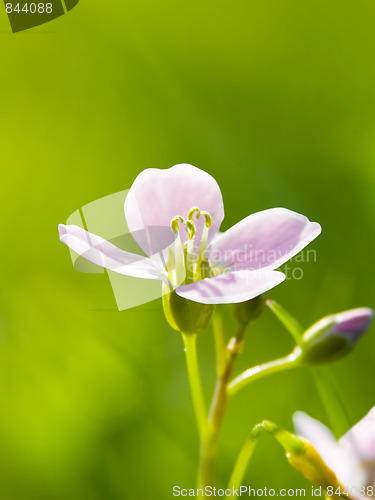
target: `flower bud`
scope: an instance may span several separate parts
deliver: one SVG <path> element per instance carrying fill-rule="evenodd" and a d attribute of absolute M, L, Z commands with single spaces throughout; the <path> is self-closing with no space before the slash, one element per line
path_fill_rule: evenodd
<path fill-rule="evenodd" d="M 328 486 L 332 486 L 334 491 L 340 487 L 343 492 L 344 488 L 340 484 L 334 472 L 329 468 L 327 466 L 321 457 L 312 445 L 308 441 L 304 440 L 305 444 L 305 448 L 304 452 L 298 453 L 287 453 L 287 458 L 290 464 L 297 470 L 307 479 L 317 486 L 321 486 L 325 491 Z"/>
<path fill-rule="evenodd" d="M 335 474 L 325 463 L 319 454 L 307 439 L 301 436 L 293 434 L 281 428 L 272 422 L 268 421 L 264 421 L 255 426 L 250 434 L 250 438 L 255 441 L 260 435 L 264 431 L 270 434 L 281 444 L 285 451 L 289 463 L 305 477 L 316 485 L 320 486 L 326 490 L 328 486 L 332 486 L 335 490 L 340 487 L 343 490 Z"/>
<path fill-rule="evenodd" d="M 295 350 L 301 350 L 300 360 L 309 364 L 319 364 L 333 361 L 342 357 L 351 351 L 357 341 L 369 327 L 374 312 L 368 308 L 358 308 L 331 315 L 323 318 L 306 330 L 302 337 L 300 346 Z"/>
<path fill-rule="evenodd" d="M 185 333 L 200 333 L 207 329 L 215 309 L 215 305 L 198 303 L 181 297 L 174 291 L 163 295 L 163 305 L 165 316 L 171 327 L 178 331 Z"/>
<path fill-rule="evenodd" d="M 329 486 L 334 486 L 335 490 L 340 485 L 334 472 L 326 465 L 321 457 L 308 440 L 301 436 L 293 434 L 268 421 L 264 421 L 256 426 L 255 426 L 251 434 L 252 438 L 257 438 L 263 430 L 274 436 L 284 448 L 288 462 L 306 478 L 315 484 L 325 489 Z"/>
<path fill-rule="evenodd" d="M 252 322 L 256 321 L 262 313 L 265 305 L 265 299 L 263 294 L 244 302 L 233 304 L 233 311 L 235 319 L 237 320 L 239 324 L 245 326 Z"/>

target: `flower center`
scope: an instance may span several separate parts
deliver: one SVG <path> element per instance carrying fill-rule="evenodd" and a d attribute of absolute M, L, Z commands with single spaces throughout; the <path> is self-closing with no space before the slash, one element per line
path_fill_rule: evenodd
<path fill-rule="evenodd" d="M 174 244 L 174 249 L 170 248 L 168 257 L 167 268 L 169 278 L 174 288 L 179 285 L 191 283 L 211 276 L 211 270 L 206 255 L 209 230 L 212 224 L 212 218 L 208 212 L 202 210 L 198 207 L 193 207 L 189 210 L 186 220 L 181 216 L 177 216 L 173 218 L 170 224 L 172 231 L 177 235 Z M 196 252 L 196 239 L 197 229 L 196 222 L 201 216 L 205 217 L 205 223 L 201 233 L 198 252 Z M 182 225 L 188 234 L 187 242 L 182 243 L 180 232 Z"/>

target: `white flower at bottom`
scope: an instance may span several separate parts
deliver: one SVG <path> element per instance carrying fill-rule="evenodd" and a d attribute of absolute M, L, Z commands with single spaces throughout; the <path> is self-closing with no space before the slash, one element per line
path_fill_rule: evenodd
<path fill-rule="evenodd" d="M 351 497 L 358 498 L 365 498 L 369 487 L 375 488 L 375 406 L 366 416 L 337 441 L 331 431 L 324 425 L 303 412 L 295 412 L 294 417 L 294 423 L 296 431 L 299 435 L 307 439 L 320 455 L 327 466 L 333 471 L 344 488 L 348 490 Z"/>

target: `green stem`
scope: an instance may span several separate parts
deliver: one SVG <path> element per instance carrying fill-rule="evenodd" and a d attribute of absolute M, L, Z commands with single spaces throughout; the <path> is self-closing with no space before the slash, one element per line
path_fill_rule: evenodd
<path fill-rule="evenodd" d="M 201 457 L 199 477 L 199 483 L 200 487 L 211 486 L 215 485 L 216 475 L 216 460 L 218 440 L 228 400 L 227 393 L 227 387 L 232 369 L 232 367 L 228 362 L 223 373 L 218 379 L 210 412 L 207 431 L 201 442 Z"/>
<path fill-rule="evenodd" d="M 217 453 L 218 441 L 222 425 L 229 398 L 241 388 L 249 383 L 267 375 L 285 370 L 299 365 L 298 357 L 293 353 L 283 358 L 258 366 L 246 371 L 237 377 L 231 383 L 230 380 L 236 358 L 242 347 L 242 341 L 246 326 L 242 326 L 236 336 L 232 338 L 227 347 L 227 360 L 224 369 L 218 378 L 214 396 L 210 411 L 207 429 L 201 440 L 201 459 L 198 485 L 202 488 L 208 485 L 213 486 L 215 482 L 216 457 Z"/>
<path fill-rule="evenodd" d="M 306 446 L 305 442 L 302 438 L 280 428 L 272 422 L 264 420 L 253 428 L 240 453 L 236 462 L 231 476 L 229 482 L 229 489 L 236 489 L 241 485 L 247 468 L 260 435 L 265 432 L 274 437 L 283 447 L 287 455 L 287 457 L 291 455 L 296 455 L 306 452 Z"/>
<path fill-rule="evenodd" d="M 241 485 L 247 468 L 254 451 L 258 438 L 256 437 L 250 436 L 246 441 L 240 453 L 236 462 L 232 473 L 229 482 L 229 488 L 232 489 L 232 488 L 236 489 Z"/>
<path fill-rule="evenodd" d="M 200 374 L 196 349 L 196 342 L 197 334 L 188 334 L 182 333 L 183 343 L 184 341 L 186 360 L 190 386 L 197 423 L 201 439 L 204 436 L 207 424 L 207 417 L 206 406 L 203 391 Z"/>
<path fill-rule="evenodd" d="M 224 365 L 220 370 L 210 411 L 207 430 L 201 441 L 201 459 L 198 483 L 199 487 L 212 486 L 215 484 L 216 476 L 216 460 L 218 441 L 226 409 L 228 401 L 228 387 L 235 360 L 242 347 L 242 341 L 246 326 L 241 326 L 236 336 L 233 337 L 226 348 L 226 361 Z"/>
<path fill-rule="evenodd" d="M 298 359 L 298 356 L 292 353 L 285 357 L 265 363 L 249 369 L 244 372 L 231 381 L 228 387 L 228 395 L 232 396 L 237 393 L 239 389 L 265 376 L 283 371 L 288 369 L 297 367 L 301 365 Z"/>
<path fill-rule="evenodd" d="M 223 327 L 223 323 L 221 315 L 219 313 L 215 313 L 213 320 L 213 329 L 215 345 L 216 355 L 216 364 L 217 376 L 220 377 L 225 369 L 226 361 L 225 341 Z"/>

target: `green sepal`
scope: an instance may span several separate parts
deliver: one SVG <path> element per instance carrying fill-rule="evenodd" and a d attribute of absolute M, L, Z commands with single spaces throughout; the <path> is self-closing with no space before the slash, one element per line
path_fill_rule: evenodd
<path fill-rule="evenodd" d="M 300 357 L 300 361 L 310 365 L 315 365 L 327 363 L 337 360 L 344 356 L 352 350 L 352 346 L 346 341 L 346 339 L 338 335 L 331 335 L 317 342 L 309 344 L 301 344 L 302 351 Z"/>
<path fill-rule="evenodd" d="M 316 323 L 306 330 L 302 337 L 300 345 L 301 351 L 300 360 L 307 364 L 313 365 L 322 364 L 334 361 L 344 356 L 352 350 L 352 346 L 344 336 L 332 332 L 332 328 L 335 324 L 335 320 L 333 316 L 324 318 Z"/>
<path fill-rule="evenodd" d="M 174 291 L 163 295 L 163 306 L 165 315 L 168 322 L 173 329 L 185 333 L 200 333 L 206 330 L 211 320 L 215 310 L 215 305 L 208 305 L 192 301 L 181 297 Z"/>
<path fill-rule="evenodd" d="M 296 319 L 290 313 L 274 300 L 267 300 L 266 304 L 269 308 L 282 323 L 294 338 L 297 344 L 299 344 L 304 330 L 303 328 Z"/>

